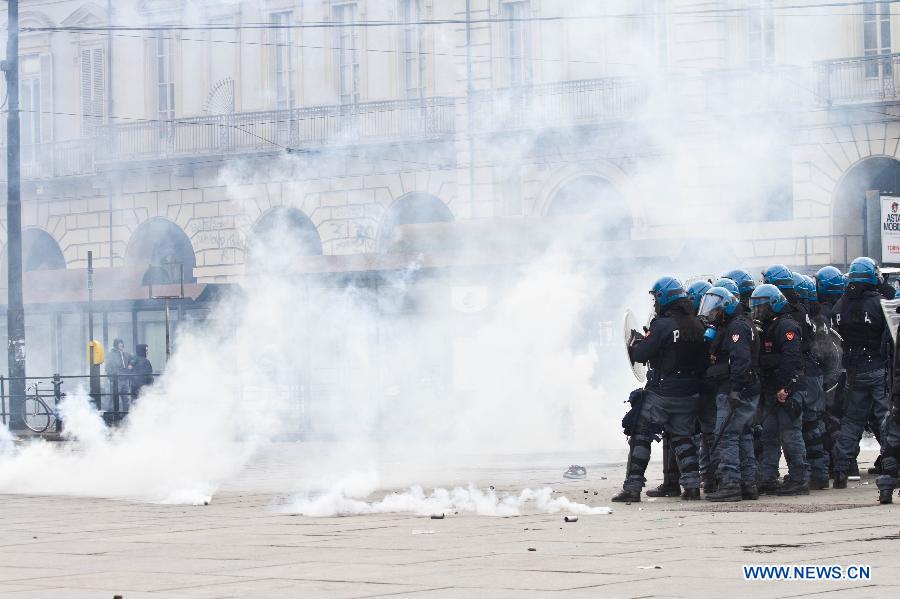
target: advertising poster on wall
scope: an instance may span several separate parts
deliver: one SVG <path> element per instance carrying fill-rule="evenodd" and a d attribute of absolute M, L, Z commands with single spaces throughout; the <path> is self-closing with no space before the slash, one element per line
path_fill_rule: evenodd
<path fill-rule="evenodd" d="M 881 217 L 880 228 L 882 248 L 882 264 L 900 265 L 900 197 L 888 196 L 881 195 Z"/>

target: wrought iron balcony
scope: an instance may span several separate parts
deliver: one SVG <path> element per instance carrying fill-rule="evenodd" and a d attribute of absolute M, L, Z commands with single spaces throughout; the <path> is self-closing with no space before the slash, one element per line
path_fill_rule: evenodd
<path fill-rule="evenodd" d="M 21 178 L 31 180 L 73 176 L 90 174 L 94 172 L 94 152 L 95 144 L 94 140 L 70 140 L 67 141 L 26 145 L 21 148 Z M 3 160 L 0 160 L 0 176 L 5 180 L 7 175 L 6 146 L 2 145 Z M 1 131 L 0 135 L 5 139 L 5 131 Z"/>
<path fill-rule="evenodd" d="M 646 94 L 647 85 L 637 80 L 622 78 L 596 79 L 570 81 L 479 91 L 473 95 L 473 125 L 478 130 L 507 130 L 601 123 L 620 120 L 633 116 Z"/>
<path fill-rule="evenodd" d="M 455 103 L 454 98 L 428 98 L 420 100 L 387 101 L 300 108 L 289 110 L 252 112 L 183 118 L 166 121 L 143 121 L 102 126 L 99 132 L 98 161 L 146 160 L 207 155 L 221 155 L 276 151 L 283 147 L 300 149 L 321 146 L 440 138 L 454 133 Z"/>
<path fill-rule="evenodd" d="M 817 63 L 817 92 L 820 102 L 828 106 L 889 101 L 900 99 L 898 91 L 900 80 L 900 54 L 883 54 L 870 56 L 846 58 L 826 61 Z"/>

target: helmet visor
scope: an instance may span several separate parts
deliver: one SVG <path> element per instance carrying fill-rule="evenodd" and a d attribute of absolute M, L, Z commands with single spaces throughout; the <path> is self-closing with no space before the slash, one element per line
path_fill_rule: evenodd
<path fill-rule="evenodd" d="M 763 321 L 771 319 L 775 314 L 771 304 L 769 298 L 751 298 L 750 303 L 752 317 L 754 320 Z"/>
<path fill-rule="evenodd" d="M 723 313 L 726 301 L 724 297 L 714 293 L 707 293 L 702 297 L 698 313 L 699 317 L 709 322 L 713 322 L 718 320 L 719 316 Z"/>

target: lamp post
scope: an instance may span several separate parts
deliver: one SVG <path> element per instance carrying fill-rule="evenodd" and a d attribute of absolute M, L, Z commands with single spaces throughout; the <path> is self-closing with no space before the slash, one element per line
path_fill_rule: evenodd
<path fill-rule="evenodd" d="M 20 148 L 19 71 L 19 37 L 18 21 L 19 11 L 18 0 L 8 0 L 8 39 L 6 60 L 1 63 L 6 77 L 8 100 L 7 133 L 7 179 L 8 287 L 7 322 L 8 332 L 8 361 L 10 385 L 10 429 L 23 430 L 22 412 L 25 396 L 26 357 L 25 332 L 25 317 L 23 301 L 20 172 L 21 161 Z"/>
<path fill-rule="evenodd" d="M 169 304 L 170 300 L 184 299 L 184 288 L 183 263 L 170 262 L 160 265 L 150 265 L 142 278 L 142 284 L 149 287 L 149 298 L 155 300 L 164 300 L 165 310 L 165 340 L 166 362 L 168 362 L 171 353 Z M 172 286 L 176 268 L 179 288 L 179 294 L 154 294 L 154 285 L 158 287 L 163 285 Z"/>

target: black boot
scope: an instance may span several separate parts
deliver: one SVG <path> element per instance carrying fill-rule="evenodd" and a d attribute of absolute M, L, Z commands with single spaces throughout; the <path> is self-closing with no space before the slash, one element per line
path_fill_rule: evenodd
<path fill-rule="evenodd" d="M 846 489 L 847 485 L 848 475 L 843 472 L 836 471 L 834 476 L 833 489 Z"/>
<path fill-rule="evenodd" d="M 616 502 L 626 502 L 631 503 L 636 502 L 640 502 L 640 492 L 630 491 L 624 489 L 610 500 Z"/>
<path fill-rule="evenodd" d="M 708 494 L 717 492 L 718 486 L 716 479 L 714 478 L 708 478 L 704 480 L 703 487 L 703 491 Z"/>
<path fill-rule="evenodd" d="M 681 494 L 681 487 L 677 483 L 673 485 L 664 483 L 655 488 L 645 492 L 648 497 L 679 497 Z"/>
<path fill-rule="evenodd" d="M 758 485 L 758 493 L 761 495 L 776 495 L 779 488 L 779 482 L 776 480 L 770 480 L 768 481 L 761 481 Z"/>
<path fill-rule="evenodd" d="M 787 477 L 785 481 L 780 487 L 777 492 L 777 496 L 786 496 L 809 495 L 809 483 L 796 481 Z"/>
<path fill-rule="evenodd" d="M 809 488 L 812 490 L 824 490 L 829 488 L 829 478 L 819 478 L 815 477 L 810 479 Z"/>
<path fill-rule="evenodd" d="M 681 495 L 681 499 L 686 501 L 701 500 L 700 489 L 685 489 Z"/>
<path fill-rule="evenodd" d="M 850 467 L 848 473 L 847 472 L 848 477 L 860 477 L 860 473 L 858 463 L 855 459 L 850 463 Z"/>
<path fill-rule="evenodd" d="M 743 500 L 743 493 L 740 485 L 736 484 L 734 485 L 723 486 L 712 492 L 707 492 L 704 499 L 715 502 L 737 502 Z"/>
<path fill-rule="evenodd" d="M 879 504 L 892 504 L 893 491 L 892 489 L 881 489 L 879 492 Z"/>
<path fill-rule="evenodd" d="M 742 495 L 742 499 L 747 500 L 758 500 L 760 495 L 756 485 L 754 484 L 746 484 L 742 483 L 741 486 Z"/>

